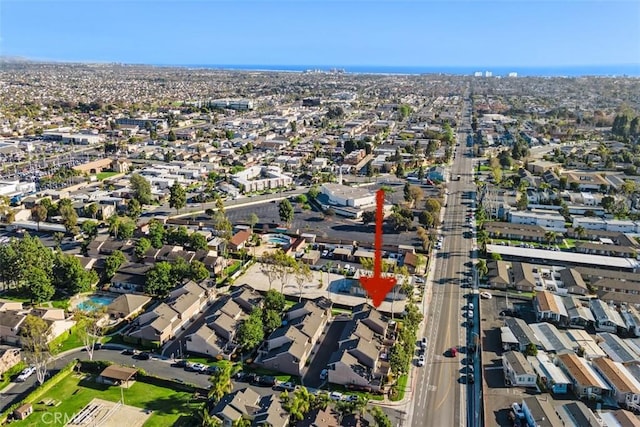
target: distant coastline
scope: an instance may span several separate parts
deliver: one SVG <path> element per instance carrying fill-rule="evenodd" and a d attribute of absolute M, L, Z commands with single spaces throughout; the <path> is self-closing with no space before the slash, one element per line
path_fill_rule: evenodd
<path fill-rule="evenodd" d="M 365 65 L 277 65 L 255 64 L 181 64 L 159 63 L 131 63 L 115 61 L 75 61 L 51 60 L 4 56 L 0 55 L 0 62 L 12 62 L 66 64 L 93 64 L 131 66 L 169 67 L 191 69 L 203 69 L 237 71 L 287 72 L 298 73 L 311 71 L 326 72 L 333 70 L 339 70 L 348 74 L 408 75 L 449 75 L 472 76 L 477 72 L 490 72 L 493 77 L 508 77 L 510 73 L 517 73 L 517 77 L 640 77 L 640 64 L 598 65 L 522 67 L 518 66 L 391 66 Z"/>
<path fill-rule="evenodd" d="M 501 76 L 506 77 L 510 73 L 517 73 L 518 77 L 559 77 L 600 76 L 604 77 L 619 76 L 640 77 L 640 64 L 595 66 L 571 66 L 549 67 L 507 67 L 503 66 L 497 67 L 477 67 L 467 66 L 463 67 L 395 66 L 366 66 L 292 65 L 236 64 L 188 64 L 182 65 L 154 64 L 158 66 L 171 66 L 183 68 L 194 68 L 247 71 L 297 72 L 314 71 L 327 72 L 333 69 L 342 70 L 346 73 L 353 74 L 388 74 L 409 75 L 432 74 L 459 75 L 472 75 L 476 72 L 491 72 L 493 76 Z"/>

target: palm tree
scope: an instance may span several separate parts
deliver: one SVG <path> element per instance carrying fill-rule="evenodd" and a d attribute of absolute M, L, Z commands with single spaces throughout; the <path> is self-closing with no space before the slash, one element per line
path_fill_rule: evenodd
<path fill-rule="evenodd" d="M 586 235 L 586 231 L 584 227 L 582 226 L 577 226 L 574 230 L 577 235 L 579 239 L 583 239 Z"/>
<path fill-rule="evenodd" d="M 216 417 L 211 415 L 209 411 L 208 404 L 209 403 L 205 402 L 200 412 L 195 413 L 197 418 L 198 418 L 200 427 L 221 427 L 222 425 L 221 421 Z"/>
<path fill-rule="evenodd" d="M 483 277 L 488 273 L 488 269 L 487 264 L 485 259 L 479 259 L 477 264 L 476 265 L 477 270 L 479 278 Z"/>
<path fill-rule="evenodd" d="M 553 243 L 555 243 L 557 238 L 557 233 L 554 231 L 553 231 L 550 230 L 545 232 L 544 237 L 545 241 L 550 245 Z"/>

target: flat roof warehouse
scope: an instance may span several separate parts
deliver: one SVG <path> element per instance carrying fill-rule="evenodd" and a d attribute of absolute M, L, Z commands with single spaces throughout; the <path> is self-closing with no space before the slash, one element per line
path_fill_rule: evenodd
<path fill-rule="evenodd" d="M 487 252 L 500 254 L 502 256 L 517 258 L 525 258 L 529 259 L 533 262 L 537 261 L 541 263 L 562 263 L 574 265 L 578 264 L 585 265 L 590 265 L 608 269 L 621 270 L 625 269 L 635 271 L 640 266 L 636 260 L 629 258 L 596 255 L 538 249 L 523 248 L 517 247 L 497 245 L 487 245 Z"/>

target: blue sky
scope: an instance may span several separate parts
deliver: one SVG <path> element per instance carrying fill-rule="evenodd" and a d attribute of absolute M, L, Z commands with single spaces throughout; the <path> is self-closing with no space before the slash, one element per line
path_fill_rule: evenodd
<path fill-rule="evenodd" d="M 640 63 L 640 1 L 531 1 L 509 0 L 495 2 L 475 1 L 434 1 L 424 0 L 402 1 L 272 0 L 250 1 L 84 0 L 68 1 L 0 0 L 0 54 L 47 60 L 88 61 L 163 64 L 253 64 L 276 65 L 302 64 L 335 66 L 366 65 L 399 66 L 513 66 L 528 67 L 633 64 Z"/>

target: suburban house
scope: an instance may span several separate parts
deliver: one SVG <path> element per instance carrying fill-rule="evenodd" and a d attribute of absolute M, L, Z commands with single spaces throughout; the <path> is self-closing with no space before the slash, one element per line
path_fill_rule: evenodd
<path fill-rule="evenodd" d="M 219 300 L 220 306 L 215 312 L 205 318 L 205 324 L 186 338 L 186 351 L 197 354 L 207 355 L 211 357 L 221 356 L 230 360 L 236 349 L 235 336 L 239 325 L 254 308 L 262 306 L 262 296 L 249 286 L 242 286 L 231 291 L 231 295 Z"/>
<path fill-rule="evenodd" d="M 131 340 L 148 345 L 161 346 L 176 335 L 177 331 L 203 311 L 211 300 L 213 293 L 204 285 L 191 281 L 171 292 L 166 303 L 162 303 L 151 310 L 140 315 L 133 323 L 129 332 L 125 334 L 125 340 Z"/>
<path fill-rule="evenodd" d="M 522 353 L 514 351 L 508 351 L 502 355 L 504 377 L 505 379 L 505 384 L 509 386 L 526 387 L 535 387 L 537 378 L 536 374 L 524 355 Z"/>
<path fill-rule="evenodd" d="M 534 396 L 523 399 L 521 407 L 523 412 L 525 425 L 529 427 L 560 427 L 565 425 L 556 411 L 556 410 L 550 401 L 539 396 Z"/>
<path fill-rule="evenodd" d="M 568 323 L 568 314 L 564 305 L 561 297 L 548 291 L 542 291 L 536 293 L 533 303 L 533 305 L 537 321 L 547 321 L 561 325 Z"/>
<path fill-rule="evenodd" d="M 19 333 L 21 324 L 23 323 L 27 316 L 23 312 L 11 310 L 6 311 L 0 311 L 0 342 L 8 344 L 18 345 L 20 341 Z"/>
<path fill-rule="evenodd" d="M 144 290 L 144 286 L 146 282 L 146 274 L 152 269 L 152 265 L 138 264 L 128 264 L 119 268 L 111 279 L 109 291 L 117 293 L 128 293 L 141 292 Z"/>
<path fill-rule="evenodd" d="M 511 347 L 523 353 L 531 343 L 532 344 L 539 348 L 541 346 L 539 341 L 528 324 L 523 319 L 517 318 L 509 317 L 505 319 L 505 327 L 507 327 L 515 339 L 516 342 L 514 346 L 505 347 L 504 342 L 503 343 L 503 348 L 507 348 Z"/>
<path fill-rule="evenodd" d="M 259 349 L 255 363 L 269 369 L 302 376 L 306 362 L 310 355 L 314 345 L 324 330 L 330 316 L 331 302 L 321 297 L 314 301 L 305 301 L 292 306 L 287 312 L 285 316 L 287 320 L 286 324 L 274 330 Z"/>
<path fill-rule="evenodd" d="M 352 319 L 348 320 L 338 341 L 338 350 L 333 353 L 328 362 L 328 382 L 348 386 L 355 386 L 377 391 L 382 390 L 382 379 L 389 373 L 389 365 L 386 359 L 389 347 L 393 345 L 394 340 L 387 336 L 387 323 L 382 319 L 382 315 L 377 310 L 365 304 L 354 307 Z"/>
<path fill-rule="evenodd" d="M 498 261 L 493 261 L 488 264 L 488 281 L 489 287 L 497 289 L 507 289 L 511 283 L 508 265 L 508 263 L 499 259 Z"/>
<path fill-rule="evenodd" d="M 563 298 L 563 300 L 569 320 L 569 327 L 574 328 L 581 328 L 583 329 L 589 325 L 591 325 L 596 321 L 587 303 L 582 301 L 576 297 L 567 296 Z"/>
<path fill-rule="evenodd" d="M 274 427 L 286 427 L 289 423 L 289 415 L 282 407 L 278 395 L 269 395 L 261 396 L 253 390 L 249 388 L 245 388 L 225 395 L 216 406 L 212 409 L 210 414 L 216 418 L 221 422 L 223 427 L 230 427 L 237 424 L 239 419 L 245 419 L 250 421 L 250 425 L 254 426 L 261 425 L 268 425 Z"/>
<path fill-rule="evenodd" d="M 15 348 L 0 348 L 0 376 L 6 372 L 21 361 L 21 354 L 19 349 Z"/>
<path fill-rule="evenodd" d="M 531 264 L 518 262 L 513 262 L 512 265 L 511 271 L 513 279 L 512 287 L 515 287 L 517 290 L 527 292 L 532 292 L 536 285 L 536 280 L 533 274 L 533 269 Z"/>
<path fill-rule="evenodd" d="M 150 297 L 143 295 L 123 294 L 119 296 L 107 306 L 107 313 L 114 319 L 119 319 L 128 320 L 133 318 L 142 312 L 147 304 L 151 301 Z"/>
<path fill-rule="evenodd" d="M 229 242 L 229 250 L 234 252 L 243 249 L 250 238 L 252 233 L 251 230 L 240 230 L 232 236 Z"/>
<path fill-rule="evenodd" d="M 583 295 L 587 295 L 589 291 L 580 273 L 576 270 L 572 268 L 567 268 L 559 271 L 560 279 L 563 285 L 562 287 L 566 289 L 568 293 L 573 294 Z"/>
<path fill-rule="evenodd" d="M 571 383 L 564 371 L 554 364 L 546 353 L 540 350 L 536 356 L 529 356 L 527 359 L 531 364 L 538 378 L 543 385 L 554 394 L 566 394 Z"/>
<path fill-rule="evenodd" d="M 589 363 L 589 362 L 573 353 L 557 355 L 556 362 L 561 369 L 565 372 L 571 381 L 573 393 L 580 399 L 592 399 L 601 400 L 603 396 L 609 394 L 611 390 L 602 377 Z"/>
<path fill-rule="evenodd" d="M 612 332 L 616 333 L 619 328 L 625 328 L 624 322 L 620 314 L 615 310 L 616 309 L 600 299 L 590 299 L 590 308 L 594 316 L 596 331 Z"/>
<path fill-rule="evenodd" d="M 640 409 L 640 383 L 627 369 L 622 363 L 612 361 L 607 357 L 594 359 L 592 363 L 596 370 L 600 373 L 612 390 L 614 396 L 617 403 L 623 407 L 634 411 Z"/>

